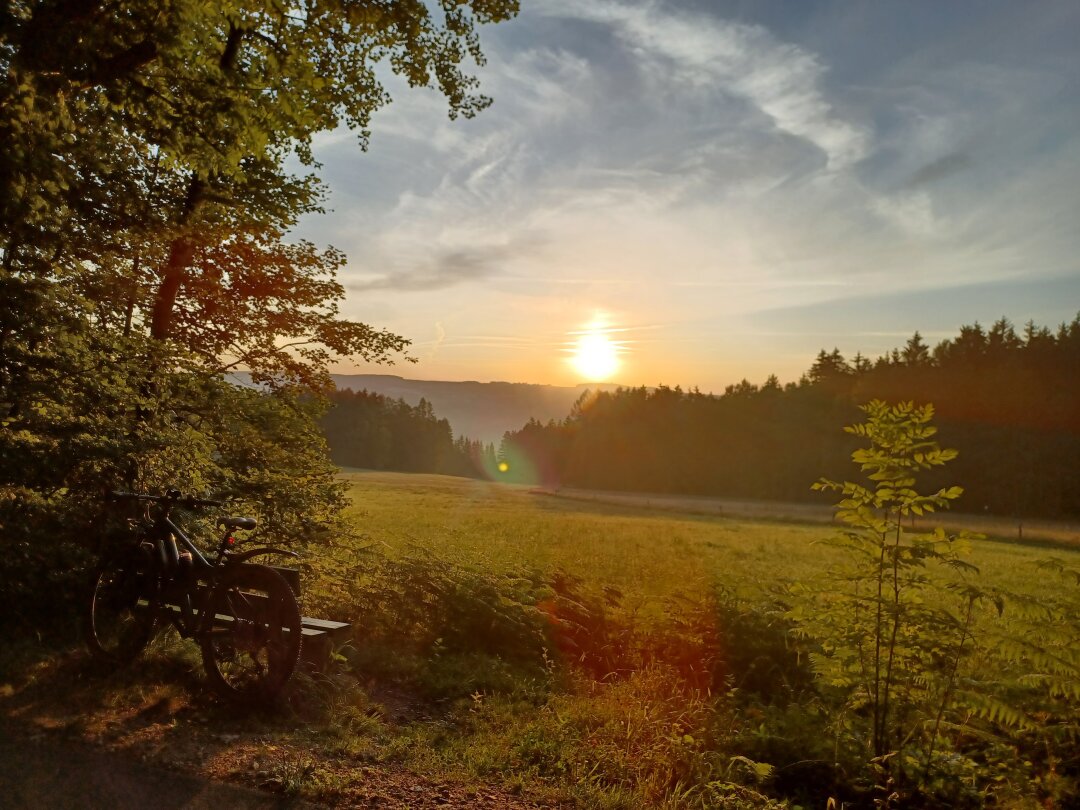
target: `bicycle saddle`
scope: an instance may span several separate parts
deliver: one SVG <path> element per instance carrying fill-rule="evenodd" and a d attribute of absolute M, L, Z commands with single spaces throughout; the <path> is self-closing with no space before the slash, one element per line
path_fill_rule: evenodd
<path fill-rule="evenodd" d="M 219 520 L 219 524 L 227 529 L 231 530 L 238 529 L 247 530 L 256 528 L 257 522 L 256 518 L 246 517 L 227 517 Z"/>

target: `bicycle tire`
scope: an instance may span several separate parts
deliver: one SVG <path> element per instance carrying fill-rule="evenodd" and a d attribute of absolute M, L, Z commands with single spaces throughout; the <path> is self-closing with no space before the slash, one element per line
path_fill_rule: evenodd
<path fill-rule="evenodd" d="M 259 565 L 241 565 L 227 572 L 211 593 L 207 607 L 209 626 L 199 633 L 199 641 L 209 684 L 216 693 L 230 701 L 249 704 L 271 702 L 283 689 L 297 666 L 301 645 L 301 616 L 295 596 L 286 581 L 272 569 Z"/>
<path fill-rule="evenodd" d="M 153 637 L 158 625 L 158 601 L 155 584 L 155 569 L 152 555 L 146 546 L 141 545 L 111 554 L 102 560 L 94 571 L 84 621 L 85 638 L 92 656 L 100 662 L 115 666 L 127 665 L 137 658 Z"/>

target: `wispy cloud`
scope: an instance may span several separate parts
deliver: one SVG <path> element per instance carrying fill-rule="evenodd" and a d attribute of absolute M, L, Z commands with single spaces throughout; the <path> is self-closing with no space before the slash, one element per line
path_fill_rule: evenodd
<path fill-rule="evenodd" d="M 951 152 L 929 162 L 914 172 L 906 182 L 907 188 L 915 188 L 920 186 L 934 184 L 972 167 L 972 160 L 965 152 Z"/>
<path fill-rule="evenodd" d="M 888 196 L 883 195 L 874 197 L 870 201 L 871 206 L 875 212 L 901 229 L 904 233 L 917 236 L 931 236 L 935 229 L 934 213 L 930 196 L 924 191 L 897 192 Z"/>
<path fill-rule="evenodd" d="M 366 280 L 353 281 L 346 285 L 348 290 L 355 292 L 365 292 L 377 290 L 414 291 L 434 291 L 469 281 L 488 277 L 499 272 L 499 257 L 505 253 L 501 247 L 487 249 L 459 250 L 443 253 L 428 265 L 401 272 L 379 276 Z"/>
<path fill-rule="evenodd" d="M 586 3 L 559 0 L 543 4 L 544 13 L 600 22 L 612 26 L 618 37 L 625 41 L 640 64 L 648 68 L 670 93 L 675 85 L 701 94 L 729 93 L 743 98 L 768 115 L 780 130 L 811 142 L 825 154 L 830 169 L 841 169 L 865 157 L 871 141 L 866 127 L 843 119 L 826 99 L 820 85 L 826 69 L 816 55 L 793 44 L 781 42 L 760 26 L 748 25 L 710 15 L 679 13 L 656 3 L 636 4 L 598 0 Z"/>

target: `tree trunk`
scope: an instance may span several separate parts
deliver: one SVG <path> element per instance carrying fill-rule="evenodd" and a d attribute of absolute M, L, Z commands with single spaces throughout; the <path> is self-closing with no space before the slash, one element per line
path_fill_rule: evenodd
<path fill-rule="evenodd" d="M 185 278 L 194 253 L 194 244 L 187 237 L 178 237 L 171 243 L 168 258 L 163 269 L 161 282 L 156 294 L 151 323 L 151 336 L 156 340 L 162 341 L 168 338 L 171 328 L 173 311 L 179 290 Z"/>
<path fill-rule="evenodd" d="M 156 340 L 166 340 L 171 330 L 173 312 L 176 299 L 194 255 L 195 245 L 189 236 L 178 236 L 171 241 L 168 257 L 161 273 L 161 282 L 156 295 L 151 320 L 151 336 Z M 178 224 L 182 227 L 188 223 L 200 204 L 206 183 L 193 175 L 189 183 L 188 191 Z"/>
<path fill-rule="evenodd" d="M 189 236 L 178 236 L 170 244 L 169 255 L 162 272 L 162 278 L 155 300 L 151 323 L 151 336 L 158 341 L 167 339 L 171 330 L 173 312 L 177 296 L 193 258 L 195 246 Z M 219 61 L 220 70 L 227 76 L 235 71 L 238 54 L 247 31 L 230 22 L 230 30 Z M 182 227 L 186 226 L 201 203 L 206 189 L 206 182 L 193 175 L 189 183 L 188 191 L 178 224 Z"/>
<path fill-rule="evenodd" d="M 173 311 L 179 290 L 184 281 L 194 255 L 195 245 L 188 236 L 178 236 L 170 244 L 169 255 L 162 272 L 162 279 L 156 295 L 151 322 L 151 336 L 158 341 L 167 339 L 171 330 Z M 246 32 L 230 23 L 230 31 L 219 63 L 222 71 L 226 74 L 233 72 L 241 44 Z M 178 224 L 182 227 L 188 223 L 202 201 L 206 186 L 204 181 L 193 175 L 189 183 L 187 196 Z"/>

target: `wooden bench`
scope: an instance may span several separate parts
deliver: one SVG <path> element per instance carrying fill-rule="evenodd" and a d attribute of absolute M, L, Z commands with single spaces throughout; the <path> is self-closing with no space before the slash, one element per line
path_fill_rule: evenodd
<path fill-rule="evenodd" d="M 301 616 L 302 645 L 301 650 L 301 661 L 316 671 L 324 671 L 329 663 L 332 651 L 348 640 L 352 624 L 305 616 Z M 298 598 L 301 594 L 300 571 L 295 568 L 269 566 L 283 577 Z M 226 626 L 234 620 L 231 615 L 215 614 L 215 624 Z M 182 610 L 179 605 L 167 602 L 162 605 L 163 609 L 178 613 Z"/>
<path fill-rule="evenodd" d="M 301 654 L 302 660 L 319 671 L 325 670 L 333 650 L 348 640 L 352 624 L 305 616 L 301 616 L 302 644 Z M 296 568 L 277 566 L 269 566 L 284 578 L 298 599 L 301 594 L 300 571 Z"/>

